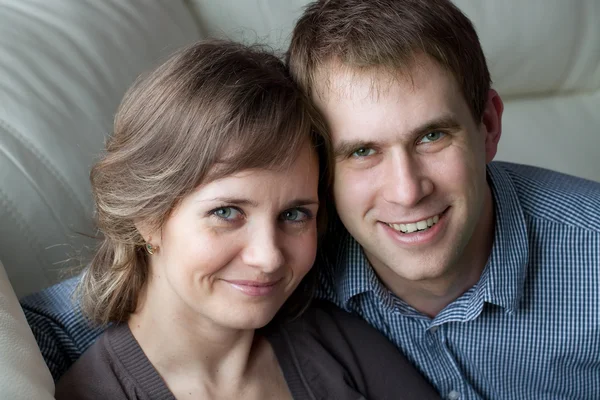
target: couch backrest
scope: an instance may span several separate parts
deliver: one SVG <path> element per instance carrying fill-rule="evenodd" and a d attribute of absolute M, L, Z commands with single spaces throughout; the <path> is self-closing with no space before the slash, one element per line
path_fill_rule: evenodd
<path fill-rule="evenodd" d="M 138 74 L 148 69 L 173 50 L 199 38 L 199 31 L 184 1 L 140 0 L 55 0 L 50 3 L 44 0 L 0 0 L 0 144 L 0 254 L 17 294 L 23 295 L 55 282 L 69 265 L 76 265 L 78 261 L 67 259 L 92 242 L 79 233 L 94 234 L 91 222 L 92 212 L 88 170 L 103 147 L 105 137 L 111 130 L 113 115 L 125 91 Z"/>

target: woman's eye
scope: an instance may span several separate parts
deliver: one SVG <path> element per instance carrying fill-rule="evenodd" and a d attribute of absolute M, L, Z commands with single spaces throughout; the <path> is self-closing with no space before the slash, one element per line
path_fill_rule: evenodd
<path fill-rule="evenodd" d="M 375 150 L 371 148 L 360 148 L 355 151 L 352 154 L 353 157 L 366 157 L 374 154 L 375 152 Z"/>
<path fill-rule="evenodd" d="M 216 209 L 211 213 L 214 215 L 219 218 L 226 220 L 233 220 L 238 219 L 241 214 L 238 210 L 232 207 L 222 207 L 217 209 Z"/>
<path fill-rule="evenodd" d="M 441 139 L 445 134 L 445 133 L 439 131 L 435 131 L 427 134 L 421 139 L 420 143 L 428 143 L 435 142 Z"/>
<path fill-rule="evenodd" d="M 310 218 L 309 212 L 298 209 L 291 209 L 283 212 L 281 215 L 282 220 L 286 221 L 297 222 L 301 222 L 305 221 Z"/>

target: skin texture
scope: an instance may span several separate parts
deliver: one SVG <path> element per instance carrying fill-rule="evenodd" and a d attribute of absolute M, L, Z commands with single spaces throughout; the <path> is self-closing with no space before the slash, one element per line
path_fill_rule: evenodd
<path fill-rule="evenodd" d="M 492 195 L 486 180 L 486 166 L 495 156 L 501 131 L 502 102 L 496 91 L 490 90 L 482 121 L 475 121 L 454 77 L 426 56 L 417 54 L 415 63 L 406 71 L 395 74 L 377 69 L 355 71 L 334 62 L 323 75 L 315 93 L 318 105 L 329 123 L 336 157 L 334 187 L 335 204 L 343 224 L 360 244 L 375 271 L 387 287 L 418 310 L 432 317 L 477 282 L 489 256 L 493 242 L 494 219 Z M 408 224 L 437 216 L 440 222 L 424 232 L 401 233 L 387 224 Z"/>
<path fill-rule="evenodd" d="M 245 394 L 245 398 L 284 398 L 289 394 L 273 353 L 266 341 L 254 335 L 254 330 L 267 324 L 273 317 L 310 269 L 315 259 L 317 231 L 315 218 L 318 210 L 318 164 L 316 154 L 307 144 L 291 168 L 282 170 L 246 170 L 203 185 L 182 200 L 159 232 L 146 232 L 140 227 L 143 237 L 159 249 L 150 258 L 151 275 L 138 309 L 129 320 L 131 330 L 150 360 L 175 395 L 216 398 Z"/>

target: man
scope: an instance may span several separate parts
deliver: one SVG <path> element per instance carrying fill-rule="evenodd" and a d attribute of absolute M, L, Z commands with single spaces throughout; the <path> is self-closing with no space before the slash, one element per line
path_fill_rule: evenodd
<path fill-rule="evenodd" d="M 479 41 L 471 22 L 448 0 L 331 0 L 312 3 L 297 23 L 287 57 L 293 76 L 324 114 L 331 129 L 335 159 L 334 200 L 341 223 L 326 241 L 335 256 L 324 276 L 322 296 L 363 317 L 402 349 L 447 399 L 600 398 L 600 184 L 545 170 L 507 163 L 492 163 L 500 139 L 503 104 L 497 92 L 490 88 L 490 77 Z"/>

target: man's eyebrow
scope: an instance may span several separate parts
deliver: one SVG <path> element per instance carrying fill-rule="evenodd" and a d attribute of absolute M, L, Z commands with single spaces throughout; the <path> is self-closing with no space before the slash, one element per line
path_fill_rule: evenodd
<path fill-rule="evenodd" d="M 450 130 L 452 131 L 459 130 L 462 126 L 454 116 L 455 115 L 447 114 L 427 122 L 420 126 L 412 130 L 409 135 L 413 138 L 416 137 L 439 130 Z"/>
<path fill-rule="evenodd" d="M 412 140 L 419 136 L 438 130 L 448 130 L 452 131 L 459 130 L 462 126 L 454 116 L 450 114 L 448 114 L 426 122 L 410 131 L 406 137 Z M 336 158 L 345 157 L 360 148 L 372 148 L 377 146 L 377 143 L 372 141 L 356 140 L 350 140 L 346 141 L 341 141 L 334 147 L 334 157 Z"/>

